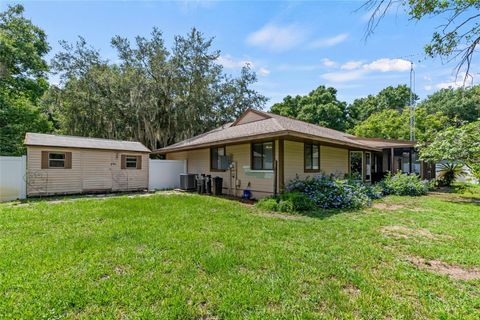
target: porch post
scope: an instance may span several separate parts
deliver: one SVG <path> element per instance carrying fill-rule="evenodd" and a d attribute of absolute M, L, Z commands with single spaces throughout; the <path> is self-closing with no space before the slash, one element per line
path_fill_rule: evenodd
<path fill-rule="evenodd" d="M 393 174 L 395 173 L 394 166 L 394 149 L 392 146 L 391 151 L 391 173 Z"/>
<path fill-rule="evenodd" d="M 284 178 L 284 139 L 279 139 L 279 152 L 278 156 L 279 156 L 278 166 L 279 186 L 279 192 L 283 192 L 285 183 Z"/>

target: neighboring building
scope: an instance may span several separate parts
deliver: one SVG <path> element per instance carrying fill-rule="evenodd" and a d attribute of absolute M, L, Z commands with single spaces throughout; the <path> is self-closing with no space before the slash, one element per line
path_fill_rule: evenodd
<path fill-rule="evenodd" d="M 357 175 L 367 182 L 380 180 L 387 171 L 414 172 L 428 178 L 428 173 L 419 162 L 414 151 L 414 142 L 406 141 L 392 141 L 381 139 L 367 139 L 297 120 L 265 112 L 249 109 L 233 122 L 211 131 L 155 151 L 158 154 L 165 155 L 166 159 L 187 160 L 188 172 L 223 177 L 223 187 L 229 194 L 240 196 L 243 189 L 250 187 L 254 197 L 259 198 L 282 191 L 286 183 L 297 176 L 302 177 L 313 176 L 322 172 L 343 177 L 348 174 Z"/>
<path fill-rule="evenodd" d="M 143 190 L 148 188 L 148 170 L 150 150 L 140 143 L 131 141 L 124 141 L 44 134 L 26 133 L 25 144 L 27 148 L 27 196 L 34 196 L 60 194 L 67 194 Z"/>

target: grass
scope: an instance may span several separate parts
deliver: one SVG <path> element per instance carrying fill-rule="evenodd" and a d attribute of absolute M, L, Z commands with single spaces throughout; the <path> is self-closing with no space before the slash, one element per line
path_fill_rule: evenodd
<path fill-rule="evenodd" d="M 480 280 L 461 281 L 418 268 L 407 260 L 411 256 L 438 260 L 467 268 L 480 267 L 480 205 L 450 195 L 443 197 L 389 197 L 381 201 L 384 209 L 369 208 L 361 211 L 339 212 L 317 212 L 308 216 L 288 216 L 267 213 L 233 201 L 205 196 L 161 193 L 150 197 L 115 197 L 104 199 L 87 199 L 54 203 L 43 201 L 30 202 L 23 205 L 0 205 L 0 318 L 157 318 L 161 319 L 196 318 L 359 318 L 380 319 L 463 318 L 478 319 L 480 315 Z M 401 226 L 406 228 L 427 230 L 436 237 L 415 236 L 393 237 L 380 231 L 387 226 Z"/>

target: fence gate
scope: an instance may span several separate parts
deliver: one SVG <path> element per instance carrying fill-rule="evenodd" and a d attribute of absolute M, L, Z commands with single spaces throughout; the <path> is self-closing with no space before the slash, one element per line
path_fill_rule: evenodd
<path fill-rule="evenodd" d="M 186 164 L 186 160 L 165 160 L 149 159 L 149 190 L 162 189 L 171 189 L 180 187 L 180 179 L 179 175 L 187 172 Z"/>
<path fill-rule="evenodd" d="M 18 199 L 22 199 L 26 198 L 26 156 L 18 157 L 5 157 L 1 156 L 0 159 L 0 201 L 6 201 Z"/>

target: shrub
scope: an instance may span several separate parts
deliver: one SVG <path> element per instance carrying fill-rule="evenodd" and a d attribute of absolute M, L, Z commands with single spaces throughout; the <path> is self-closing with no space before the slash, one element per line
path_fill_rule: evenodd
<path fill-rule="evenodd" d="M 279 198 L 280 198 L 279 204 L 282 204 L 282 202 L 289 203 L 292 207 L 294 211 L 306 211 L 315 209 L 315 202 L 310 199 L 306 194 L 299 192 L 286 192 L 281 194 Z"/>
<path fill-rule="evenodd" d="M 385 195 L 417 196 L 426 194 L 429 188 L 429 184 L 428 181 L 421 181 L 417 175 L 413 174 L 406 174 L 398 173 L 394 175 L 388 174 L 381 183 L 383 187 L 383 191 Z"/>
<path fill-rule="evenodd" d="M 262 209 L 269 211 L 277 211 L 278 209 L 278 204 L 277 199 L 270 197 L 271 198 L 266 198 L 259 200 L 256 204 L 256 206 Z"/>
<path fill-rule="evenodd" d="M 305 194 L 298 192 L 286 192 L 277 197 L 271 197 L 262 199 L 258 202 L 257 202 L 256 206 L 265 210 L 271 211 L 294 212 L 306 211 L 315 209 L 315 203 L 309 198 Z"/>
<path fill-rule="evenodd" d="M 320 175 L 312 178 L 310 176 L 303 180 L 296 178 L 286 185 L 286 192 L 300 192 L 306 195 L 309 199 L 313 201 L 317 207 L 328 209 L 331 208 L 346 208 L 350 209 L 359 208 L 370 204 L 370 199 L 367 194 L 367 188 L 362 182 L 354 182 L 351 180 L 338 180 L 332 176 Z"/>
<path fill-rule="evenodd" d="M 464 169 L 463 170 L 464 165 L 460 163 L 445 163 L 440 165 L 440 169 L 438 177 L 440 185 L 445 186 L 451 186 L 451 185 L 454 181 L 460 177 L 464 176 L 467 174 Z"/>

